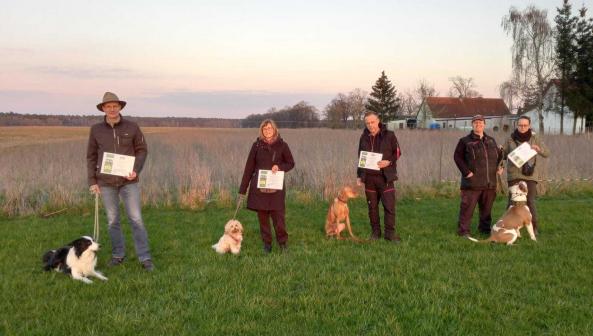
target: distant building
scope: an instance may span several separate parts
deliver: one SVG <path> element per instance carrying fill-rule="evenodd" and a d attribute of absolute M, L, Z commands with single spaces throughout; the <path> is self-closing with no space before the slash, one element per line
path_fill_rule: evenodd
<path fill-rule="evenodd" d="M 544 121 L 544 134 L 560 134 L 561 124 L 561 100 L 559 87 L 560 83 L 558 80 L 551 80 L 544 94 L 542 114 Z M 564 115 L 563 134 L 572 135 L 575 121 L 575 116 L 568 106 L 564 106 Z M 538 132 L 539 128 L 538 106 L 535 106 L 525 108 L 525 111 L 519 113 L 519 115 L 525 115 L 530 117 L 533 129 Z M 575 134 L 585 133 L 586 129 L 586 122 L 585 117 L 579 117 L 576 121 L 576 125 Z"/>
<path fill-rule="evenodd" d="M 440 129 L 452 129 L 471 130 L 471 118 L 475 115 L 480 114 L 484 116 L 486 120 L 486 128 L 495 131 L 501 130 L 506 131 L 513 130 L 515 116 L 511 114 L 508 108 L 502 99 L 496 98 L 464 98 L 442 97 L 427 97 L 422 103 L 419 109 L 416 120 L 417 128 Z"/>

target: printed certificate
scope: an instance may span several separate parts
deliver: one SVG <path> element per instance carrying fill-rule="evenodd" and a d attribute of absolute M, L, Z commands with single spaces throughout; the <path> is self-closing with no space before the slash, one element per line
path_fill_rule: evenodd
<path fill-rule="evenodd" d="M 284 171 L 277 171 L 276 173 L 272 173 L 272 170 L 259 170 L 257 182 L 257 188 L 261 188 L 281 190 L 283 189 Z"/>
<path fill-rule="evenodd" d="M 516 166 L 520 168 L 528 161 L 535 156 L 537 152 L 531 148 L 528 142 L 524 142 L 514 150 L 510 153 L 508 155 L 509 160 Z"/>
<path fill-rule="evenodd" d="M 361 151 L 360 154 L 358 165 L 359 168 L 362 168 L 374 170 L 381 170 L 378 166 L 378 162 L 382 160 L 382 154 L 380 153 L 369 152 L 365 151 Z"/>
<path fill-rule="evenodd" d="M 120 176 L 127 177 L 133 170 L 135 159 L 135 157 L 133 156 L 122 155 L 113 153 L 105 152 L 103 156 L 100 173 Z"/>

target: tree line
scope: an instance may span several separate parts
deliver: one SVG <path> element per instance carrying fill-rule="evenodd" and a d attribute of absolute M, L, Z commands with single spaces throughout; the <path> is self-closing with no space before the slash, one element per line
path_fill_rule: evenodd
<path fill-rule="evenodd" d="M 103 120 L 103 116 L 65 115 L 20 114 L 12 112 L 0 112 L 0 126 L 90 126 Z M 204 118 L 150 117 L 141 117 L 127 116 L 125 117 L 145 127 L 198 127 L 227 128 L 240 127 L 240 119 Z"/>

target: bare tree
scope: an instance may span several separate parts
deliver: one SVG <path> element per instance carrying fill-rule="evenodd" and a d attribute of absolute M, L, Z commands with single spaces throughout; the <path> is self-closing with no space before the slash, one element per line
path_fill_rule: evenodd
<path fill-rule="evenodd" d="M 423 80 L 420 80 L 416 89 L 415 88 L 416 99 L 419 103 L 420 105 L 425 98 L 430 97 L 438 96 L 439 94 L 435 89 L 433 84 L 429 84 L 425 79 L 421 79 Z"/>
<path fill-rule="evenodd" d="M 403 115 L 411 116 L 416 115 L 420 106 L 424 100 L 428 97 L 438 96 L 438 93 L 434 87 L 434 85 L 430 84 L 424 79 L 423 79 L 418 82 L 417 87 L 412 90 L 407 90 L 399 95 L 401 105 L 400 109 L 401 109 Z"/>
<path fill-rule="evenodd" d="M 538 108 L 539 129 L 540 133 L 544 133 L 543 106 L 543 96 L 547 85 L 550 80 L 555 68 L 554 55 L 555 44 L 553 30 L 547 18 L 547 11 L 539 9 L 532 5 L 527 7 L 524 11 L 520 11 L 514 7 L 510 8 L 509 13 L 502 19 L 502 26 L 505 32 L 513 38 L 512 53 L 513 80 L 519 84 L 521 97 L 526 105 L 533 104 Z"/>
<path fill-rule="evenodd" d="M 360 88 L 356 88 L 348 94 L 349 114 L 354 121 L 355 128 L 361 128 L 363 124 L 364 115 L 367 111 L 366 106 L 368 93 Z"/>
<path fill-rule="evenodd" d="M 519 84 L 512 78 L 506 81 L 505 81 L 499 85 L 499 94 L 501 98 L 504 101 L 511 112 L 518 109 L 521 101 L 520 90 Z"/>
<path fill-rule="evenodd" d="M 466 78 L 459 76 L 454 77 L 450 77 L 448 81 L 451 81 L 452 85 L 449 90 L 449 96 L 451 97 L 468 98 L 481 97 L 481 94 L 475 89 L 477 86 L 474 81 L 472 77 Z"/>

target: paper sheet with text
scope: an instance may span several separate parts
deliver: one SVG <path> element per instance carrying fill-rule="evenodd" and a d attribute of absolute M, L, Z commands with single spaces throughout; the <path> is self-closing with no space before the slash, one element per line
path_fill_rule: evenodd
<path fill-rule="evenodd" d="M 135 156 L 122 155 L 108 152 L 104 152 L 100 172 L 104 174 L 108 174 L 113 175 L 127 177 L 133 170 L 135 160 Z"/>
<path fill-rule="evenodd" d="M 378 153 L 365 151 L 361 151 L 360 153 L 358 165 L 359 168 L 362 168 L 374 170 L 381 170 L 378 166 L 378 162 L 382 160 L 382 153 Z"/>
<path fill-rule="evenodd" d="M 528 161 L 535 156 L 537 152 L 531 148 L 528 142 L 524 142 L 514 150 L 510 153 L 508 155 L 509 160 L 516 166 L 520 168 Z"/>
<path fill-rule="evenodd" d="M 272 170 L 259 170 L 257 182 L 257 187 L 260 188 L 272 189 L 281 190 L 283 189 L 284 173 L 283 171 L 278 171 L 275 173 L 272 172 Z"/>

